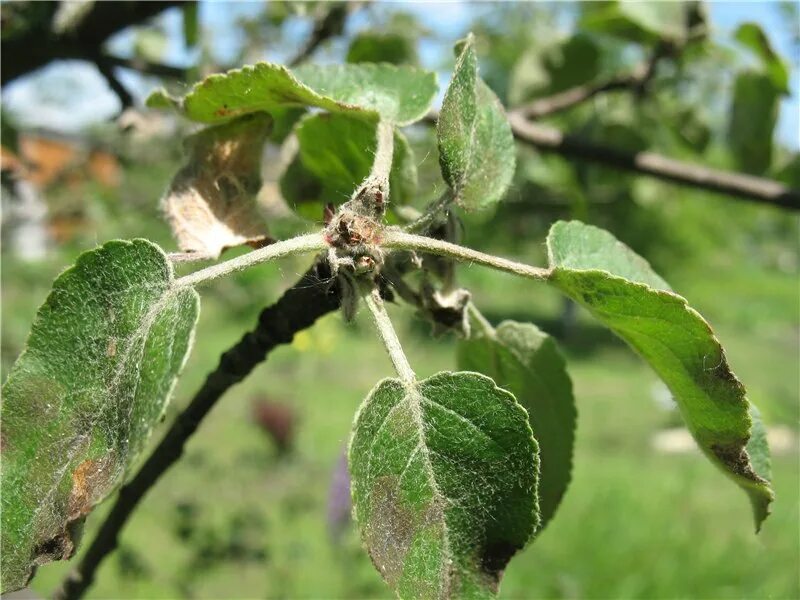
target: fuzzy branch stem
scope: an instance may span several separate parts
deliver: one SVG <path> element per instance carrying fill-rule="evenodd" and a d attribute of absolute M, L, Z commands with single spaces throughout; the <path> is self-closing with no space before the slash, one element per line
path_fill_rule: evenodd
<path fill-rule="evenodd" d="M 546 280 L 550 273 L 549 269 L 540 268 L 498 257 L 445 241 L 432 238 L 403 232 L 396 229 L 387 229 L 383 235 L 381 246 L 388 249 L 396 249 L 418 251 L 452 258 L 459 261 L 474 263 L 535 280 Z"/>
<path fill-rule="evenodd" d="M 377 129 L 377 138 L 376 151 L 369 178 L 378 181 L 388 181 L 393 159 L 394 143 L 394 126 L 389 122 L 381 120 L 378 124 Z"/>
<path fill-rule="evenodd" d="M 73 600 L 81 597 L 91 585 L 97 570 L 105 557 L 117 547 L 119 534 L 145 495 L 166 471 L 180 459 L 186 443 L 222 395 L 231 387 L 245 378 L 277 346 L 290 343 L 296 333 L 308 328 L 319 318 L 338 309 L 340 304 L 340 290 L 333 279 L 326 261 L 318 261 L 274 304 L 261 312 L 256 327 L 223 354 L 216 369 L 208 375 L 204 383 L 185 409 L 177 417 L 159 444 L 133 478 L 121 488 L 117 500 L 75 569 L 66 577 L 54 595 L 56 600 Z"/>
<path fill-rule="evenodd" d="M 370 311 L 374 323 L 396 371 L 401 380 L 408 383 L 414 382 L 416 378 L 415 374 L 408 361 L 386 309 L 383 301 L 378 290 L 374 288 L 364 295 L 364 300 Z"/>
<path fill-rule="evenodd" d="M 285 257 L 296 254 L 316 252 L 328 247 L 320 233 L 314 233 L 300 236 L 275 243 L 227 261 L 199 270 L 175 280 L 174 285 L 178 287 L 196 285 L 249 267 L 256 264 Z"/>

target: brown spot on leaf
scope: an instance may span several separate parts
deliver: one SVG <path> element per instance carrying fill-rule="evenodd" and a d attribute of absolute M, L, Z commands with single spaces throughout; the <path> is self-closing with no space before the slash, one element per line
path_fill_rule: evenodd
<path fill-rule="evenodd" d="M 712 444 L 710 448 L 714 455 L 728 467 L 733 473 L 750 480 L 761 483 L 766 483 L 764 479 L 754 472 L 746 448 L 747 439 L 745 439 L 729 444 Z"/>
<path fill-rule="evenodd" d="M 89 513 L 96 502 L 107 492 L 113 476 L 113 454 L 97 460 L 88 459 L 79 464 L 72 474 L 73 483 L 68 503 L 67 517 L 70 522 L 82 517 Z"/>
<path fill-rule="evenodd" d="M 372 562 L 390 586 L 396 587 L 402 575 L 406 557 L 415 538 L 426 528 L 440 529 L 444 520 L 443 508 L 435 501 L 423 506 L 411 506 L 404 500 L 396 476 L 384 476 L 376 479 L 372 487 L 369 512 L 371 516 L 364 530 L 364 539 Z M 454 574 L 444 579 L 451 581 Z"/>

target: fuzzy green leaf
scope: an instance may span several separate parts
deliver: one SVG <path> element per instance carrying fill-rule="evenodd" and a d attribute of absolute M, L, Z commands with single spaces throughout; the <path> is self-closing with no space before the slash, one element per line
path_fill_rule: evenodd
<path fill-rule="evenodd" d="M 295 131 L 299 144 L 299 150 L 296 160 L 300 161 L 302 167 L 288 168 L 282 177 L 281 188 L 287 202 L 302 215 L 315 220 L 320 220 L 323 206 L 328 203 L 338 205 L 348 200 L 355 189 L 370 173 L 376 149 L 376 124 L 353 118 L 347 115 L 317 114 L 304 118 Z M 417 169 L 413 152 L 406 138 L 399 130 L 395 130 L 393 161 L 390 173 L 390 204 L 404 204 L 413 199 L 417 188 Z M 305 181 L 287 181 L 301 176 Z"/>
<path fill-rule="evenodd" d="M 55 279 L 52 291 L 37 313 L 25 350 L 14 365 L 3 388 L 2 421 L 2 591 L 22 588 L 30 577 L 32 566 L 70 557 L 76 548 L 76 532 L 85 516 L 123 481 L 129 466 L 146 443 L 155 424 L 161 419 L 171 390 L 189 352 L 199 308 L 198 297 L 193 288 L 172 288 L 172 267 L 162 250 L 147 240 L 115 241 L 81 255 L 75 265 Z"/>
<path fill-rule="evenodd" d="M 541 530 L 553 516 L 570 482 L 575 429 L 577 416 L 571 381 L 567 372 L 565 361 L 552 337 L 530 324 L 504 320 L 495 330 L 484 320 L 473 324 L 470 338 L 459 342 L 457 353 L 459 369 L 480 372 L 490 377 L 500 386 L 514 394 L 520 404 L 527 410 L 532 428 L 540 449 L 541 468 L 539 482 L 539 502 L 541 514 Z"/>
<path fill-rule="evenodd" d="M 757 530 L 768 514 L 773 495 L 768 478 L 766 444 L 754 441 L 750 407 L 743 386 L 731 371 L 722 348 L 707 322 L 665 283 L 644 260 L 605 231 L 575 221 L 554 223 L 547 240 L 551 271 L 550 281 L 590 312 L 623 339 L 647 361 L 669 387 L 690 431 L 705 454 L 748 493 L 753 507 Z M 752 460 L 747 450 L 759 447 L 758 460 Z"/>
<path fill-rule="evenodd" d="M 445 180 L 455 193 L 457 203 L 464 208 L 471 210 L 486 208 L 496 203 L 503 197 L 513 177 L 516 159 L 513 135 L 499 100 L 479 77 L 477 58 L 474 48 L 474 39 L 471 35 L 461 44 L 453 76 L 444 98 L 437 128 L 441 170 Z"/>
<path fill-rule="evenodd" d="M 379 572 L 401 598 L 461 598 L 488 597 L 495 593 L 503 570 L 513 554 L 525 545 L 539 523 L 537 497 L 538 449 L 525 412 L 510 393 L 497 387 L 491 379 L 476 373 L 440 373 L 422 381 L 407 384 L 397 379 L 384 379 L 372 391 L 358 412 L 349 450 L 355 516 L 365 544 Z"/>
<path fill-rule="evenodd" d="M 266 112 L 293 107 L 315 106 L 331 112 L 343 112 L 370 120 L 384 119 L 399 125 L 406 125 L 418 120 L 428 111 L 438 88 L 434 73 L 411 67 L 365 64 L 330 66 L 304 65 L 292 72 L 283 66 L 269 63 L 259 63 L 220 74 L 211 75 L 195 85 L 182 100 L 173 98 L 162 91 L 156 91 L 147 99 L 148 106 L 159 108 L 174 106 L 181 110 L 189 119 L 205 123 L 219 123 L 253 112 Z"/>
<path fill-rule="evenodd" d="M 332 98 L 340 103 L 362 107 L 377 112 L 381 119 L 389 121 L 399 126 L 407 125 L 419 120 L 427 114 L 438 91 L 436 75 L 432 72 L 409 66 L 397 66 L 384 63 L 380 64 L 315 65 L 311 64 L 302 65 L 295 70 L 295 74 L 299 80 L 319 93 Z"/>

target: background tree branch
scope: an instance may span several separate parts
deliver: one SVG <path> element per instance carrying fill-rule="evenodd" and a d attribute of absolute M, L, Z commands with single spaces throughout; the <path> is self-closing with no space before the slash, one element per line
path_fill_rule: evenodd
<path fill-rule="evenodd" d="M 596 96 L 607 92 L 629 90 L 641 93 L 654 76 L 659 62 L 666 57 L 675 55 L 678 51 L 676 47 L 666 41 L 657 44 L 648 60 L 641 64 L 630 73 L 619 74 L 606 80 L 591 82 L 571 88 L 548 97 L 537 99 L 513 110 L 525 117 L 531 119 L 542 118 L 568 109 L 578 105 Z"/>
<path fill-rule="evenodd" d="M 36 2 L 17 8 L 17 10 L 36 10 L 36 14 L 24 20 L 24 26 L 14 29 L 14 22 L 4 23 L 2 41 L 0 45 L 0 79 L 4 85 L 57 59 L 83 59 L 92 62 L 102 51 L 102 46 L 112 35 L 130 26 L 151 18 L 166 9 L 181 4 L 178 0 L 160 0 L 149 2 L 96 2 L 75 27 L 61 34 L 55 33 L 52 28 L 52 21 L 58 7 L 58 2 Z"/>
<path fill-rule="evenodd" d="M 337 2 L 331 4 L 322 17 L 317 19 L 314 25 L 311 35 L 304 46 L 300 50 L 287 64 L 291 67 L 296 66 L 310 57 L 323 42 L 332 37 L 339 36 L 343 32 L 347 15 L 355 9 L 359 7 L 360 2 Z"/>
<path fill-rule="evenodd" d="M 116 501 L 96 535 L 75 568 L 64 580 L 53 596 L 60 600 L 80 598 L 91 585 L 97 570 L 104 558 L 116 548 L 119 534 L 142 499 L 164 473 L 181 458 L 186 442 L 223 394 L 231 387 L 245 378 L 277 346 L 290 343 L 296 333 L 308 328 L 319 318 L 338 309 L 340 305 L 340 293 L 326 260 L 318 260 L 276 303 L 264 309 L 259 316 L 257 325 L 222 355 L 216 369 L 208 375 L 204 383 L 185 409 L 178 415 L 160 442 L 134 477 L 121 488 Z"/>
<path fill-rule="evenodd" d="M 679 184 L 717 192 L 753 201 L 800 210 L 800 190 L 796 190 L 770 179 L 716 169 L 674 159 L 649 151 L 631 153 L 606 145 L 597 144 L 568 135 L 553 127 L 530 122 L 517 112 L 511 111 L 508 116 L 515 138 L 540 150 L 650 176 Z"/>

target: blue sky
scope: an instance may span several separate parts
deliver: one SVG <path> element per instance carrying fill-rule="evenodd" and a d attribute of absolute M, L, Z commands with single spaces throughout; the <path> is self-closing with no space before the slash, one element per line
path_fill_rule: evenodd
<path fill-rule="evenodd" d="M 13 83 L 3 90 L 3 106 L 28 125 L 73 132 L 95 122 L 101 122 L 118 111 L 118 100 L 92 66 L 76 61 L 54 63 L 33 76 Z M 741 22 L 756 21 L 768 34 L 777 51 L 791 63 L 791 97 L 784 99 L 776 135 L 780 142 L 796 150 L 800 149 L 800 84 L 798 46 L 793 42 L 790 27 L 784 22 L 776 3 L 766 2 L 708 2 L 715 39 L 730 44 L 732 33 Z M 420 46 L 420 56 L 424 65 L 433 69 L 439 62 L 443 52 L 448 52 L 452 41 L 464 35 L 472 21 L 483 11 L 491 10 L 491 4 L 471 4 L 460 2 L 401 3 L 403 10 L 414 13 L 425 26 L 438 34 L 436 39 L 423 40 Z M 202 26 L 213 31 L 213 53 L 221 63 L 228 63 L 233 60 L 238 45 L 236 19 L 242 16 L 256 14 L 263 5 L 259 2 L 207 2 L 201 2 L 200 21 Z M 183 46 L 180 11 L 173 9 L 162 15 L 169 41 L 164 60 L 175 64 L 191 64 L 193 57 Z M 157 85 L 157 81 L 120 70 L 120 77 L 140 98 Z M 112 49 L 123 56 L 130 53 L 133 37 L 129 34 L 120 34 L 112 42 Z M 308 20 L 291 21 L 290 39 L 303 40 L 309 29 Z M 348 24 L 349 30 L 355 31 L 368 25 L 364 12 L 353 15 Z M 285 52 L 262 57 L 280 63 L 294 52 L 296 48 L 286 48 Z"/>

